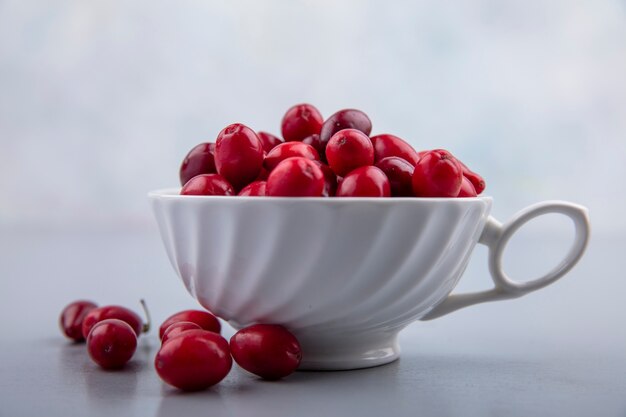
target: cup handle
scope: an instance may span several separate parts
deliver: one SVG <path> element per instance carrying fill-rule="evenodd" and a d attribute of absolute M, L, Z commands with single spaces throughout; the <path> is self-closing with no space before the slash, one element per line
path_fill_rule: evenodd
<path fill-rule="evenodd" d="M 492 289 L 480 292 L 460 294 L 450 294 L 445 300 L 424 316 L 420 320 L 431 320 L 468 306 L 481 303 L 507 299 L 517 298 L 546 286 L 554 282 L 570 271 L 583 255 L 589 239 L 590 227 L 587 208 L 570 202 L 555 201 L 546 201 L 528 207 L 519 212 L 506 224 L 502 225 L 497 220 L 490 216 L 487 221 L 478 242 L 489 247 L 489 269 L 494 285 Z M 502 264 L 502 257 L 507 244 L 516 231 L 531 219 L 548 213 L 557 213 L 565 215 L 573 221 L 575 228 L 575 235 L 573 244 L 565 257 L 559 264 L 546 274 L 534 280 L 524 282 L 512 280 L 504 270 Z"/>

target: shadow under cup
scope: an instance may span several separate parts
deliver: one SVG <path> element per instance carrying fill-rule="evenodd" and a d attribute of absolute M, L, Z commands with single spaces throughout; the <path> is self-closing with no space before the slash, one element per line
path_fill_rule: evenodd
<path fill-rule="evenodd" d="M 302 345 L 303 359 L 300 369 L 351 369 L 380 365 L 398 359 L 397 334 L 403 327 L 424 316 L 447 297 L 459 280 L 487 221 L 492 201 L 489 197 L 461 199 L 290 198 L 199 196 L 179 196 L 177 190 L 165 190 L 149 194 L 170 261 L 190 293 L 206 308 L 238 328 L 257 323 L 282 324 L 294 333 Z"/>

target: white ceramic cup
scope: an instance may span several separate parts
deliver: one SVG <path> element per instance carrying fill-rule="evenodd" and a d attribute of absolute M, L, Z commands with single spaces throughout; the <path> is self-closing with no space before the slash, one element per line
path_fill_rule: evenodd
<path fill-rule="evenodd" d="M 281 324 L 293 332 L 300 341 L 303 351 L 302 369 L 332 370 L 371 367 L 398 359 L 397 333 L 416 319 L 429 320 L 473 304 L 518 297 L 548 285 L 567 273 L 582 256 L 589 238 L 588 214 L 584 207 L 567 202 L 549 201 L 530 206 L 503 225 L 489 215 L 492 199 L 488 197 L 466 198 L 294 198 L 199 196 L 180 196 L 177 189 L 154 191 L 149 194 L 169 259 L 188 290 L 202 305 L 237 328 L 257 323 Z M 516 282 L 503 271 L 501 259 L 507 243 L 516 230 L 532 218 L 548 213 L 561 213 L 571 218 L 575 227 L 574 242 L 564 260 L 544 276 L 528 282 Z M 450 295 L 460 278 L 477 242 L 489 247 L 489 267 L 495 288 L 484 292 Z"/>

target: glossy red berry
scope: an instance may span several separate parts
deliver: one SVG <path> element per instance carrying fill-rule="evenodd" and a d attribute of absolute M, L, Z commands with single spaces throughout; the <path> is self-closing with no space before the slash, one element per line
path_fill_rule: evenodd
<path fill-rule="evenodd" d="M 304 138 L 301 142 L 308 145 L 312 146 L 316 150 L 319 155 L 321 161 L 326 162 L 325 152 L 326 144 L 321 143 L 320 134 L 314 134 Z"/>
<path fill-rule="evenodd" d="M 282 326 L 265 324 L 257 324 L 238 331 L 230 340 L 230 345 L 232 356 L 239 365 L 246 370 L 268 380 L 276 380 L 289 375 L 295 371 L 299 365 L 302 357 L 301 348 L 299 343 L 295 336 Z"/>
<path fill-rule="evenodd" d="M 281 129 L 283 137 L 287 142 L 294 141 L 300 141 L 306 137 L 313 134 L 319 134 L 324 121 L 322 116 L 318 109 L 309 104 L 299 104 L 288 109 L 281 122 Z"/>
<path fill-rule="evenodd" d="M 83 321 L 89 312 L 98 307 L 95 303 L 85 300 L 80 300 L 71 303 L 64 308 L 60 316 L 59 322 L 61 330 L 65 336 L 77 342 L 85 341 L 82 331 L 82 327 Z"/>
<path fill-rule="evenodd" d="M 412 146 L 402 139 L 396 136 L 389 134 L 382 134 L 371 137 L 375 152 L 375 161 L 377 162 L 388 157 L 398 157 L 403 159 L 410 163 L 414 167 L 419 160 L 419 156 Z"/>
<path fill-rule="evenodd" d="M 122 367 L 132 358 L 137 346 L 137 337 L 132 327 L 127 323 L 121 320 L 115 319 L 107 319 L 97 323 L 91 330 L 87 338 L 87 346 L 89 355 L 94 362 L 106 369 L 117 369 Z"/>
<path fill-rule="evenodd" d="M 267 181 L 256 181 L 249 184 L 241 190 L 238 194 L 238 196 L 266 196 L 266 187 Z"/>
<path fill-rule="evenodd" d="M 461 187 L 458 196 L 459 197 L 464 197 L 462 198 L 471 197 L 476 197 L 477 195 L 476 191 L 473 185 L 470 180 L 466 177 L 465 176 L 462 178 Z"/>
<path fill-rule="evenodd" d="M 394 197 L 413 197 L 412 178 L 414 171 L 414 165 L 401 158 L 392 156 L 381 159 L 377 162 L 375 166 L 381 169 L 385 174 L 389 180 L 391 189 L 391 195 Z"/>
<path fill-rule="evenodd" d="M 211 143 L 201 143 L 190 150 L 184 159 L 180 168 L 179 176 L 180 176 L 181 185 L 185 184 L 192 178 L 198 175 L 203 174 L 217 173 L 214 158 L 215 144 Z"/>
<path fill-rule="evenodd" d="M 383 171 L 374 166 L 364 166 L 356 169 L 347 174 L 339 184 L 336 195 L 338 197 L 390 197 L 391 194 L 389 181 Z"/>
<path fill-rule="evenodd" d="M 337 188 L 338 183 L 338 179 L 336 175 L 332 169 L 327 165 L 319 161 L 314 161 L 321 170 L 324 176 L 324 186 L 322 196 L 327 197 L 331 197 L 335 196 Z"/>
<path fill-rule="evenodd" d="M 184 310 L 169 316 L 161 325 L 159 329 L 159 337 L 162 338 L 164 333 L 168 327 L 174 323 L 181 322 L 191 322 L 197 324 L 204 330 L 220 334 L 221 329 L 221 325 L 218 319 L 214 315 L 207 311 L 197 310 Z"/>
<path fill-rule="evenodd" d="M 463 176 L 461 166 L 458 162 L 448 151 L 439 149 L 430 151 L 422 156 L 415 168 L 412 180 L 414 195 L 420 197 L 456 197 L 459 193 Z"/>
<path fill-rule="evenodd" d="M 265 152 L 268 152 L 275 147 L 280 144 L 284 142 L 283 140 L 267 132 L 259 131 L 257 135 L 261 142 Z"/>
<path fill-rule="evenodd" d="M 194 391 L 205 389 L 220 382 L 228 373 L 233 365 L 228 342 L 223 337 L 216 333 L 203 330 L 188 330 L 171 339 L 164 343 L 155 358 L 155 367 L 158 374 L 163 381 L 181 390 Z"/>
<path fill-rule="evenodd" d="M 113 306 L 105 306 L 96 308 L 90 311 L 85 317 L 83 321 L 82 330 L 83 335 L 86 339 L 91 330 L 97 323 L 107 319 L 119 319 L 129 324 L 138 337 L 142 331 L 147 331 L 147 327 L 143 323 L 141 317 L 131 310 L 121 306 L 111 305 Z"/>
<path fill-rule="evenodd" d="M 203 330 L 198 324 L 191 322 L 182 321 L 178 322 L 172 324 L 165 330 L 161 339 L 161 342 L 164 343 L 169 339 L 177 336 L 186 331 L 193 330 Z"/>
<path fill-rule="evenodd" d="M 297 197 L 319 197 L 323 194 L 325 182 L 323 172 L 318 166 L 315 161 L 301 157 L 295 157 L 286 159 L 278 164 L 270 174 L 267 183 L 266 190 L 268 196 Z"/>
<path fill-rule="evenodd" d="M 474 172 L 470 169 L 461 161 L 457 159 L 462 168 L 463 176 L 471 182 L 474 187 L 475 191 L 477 195 L 482 193 L 486 187 L 486 184 L 483 178 L 478 174 Z"/>
<path fill-rule="evenodd" d="M 345 129 L 338 132 L 329 140 L 326 150 L 326 156 L 330 167 L 338 176 L 344 176 L 348 173 L 359 167 L 373 165 L 374 161 L 374 149 L 369 137 L 360 131 L 355 129 Z"/>
<path fill-rule="evenodd" d="M 182 188 L 180 194 L 183 195 L 213 195 L 230 196 L 235 194 L 232 185 L 224 178 L 218 174 L 203 174 L 194 177 L 187 182 Z"/>
<path fill-rule="evenodd" d="M 334 134 L 343 129 L 356 129 L 369 136 L 372 129 L 372 123 L 368 116 L 362 111 L 354 109 L 344 109 L 335 113 L 325 121 L 320 132 L 320 139 L 323 145 L 325 146 Z"/>
<path fill-rule="evenodd" d="M 237 190 L 239 190 L 252 181 L 259 175 L 263 164 L 263 146 L 261 141 L 253 130 L 242 124 L 236 123 L 228 126 L 219 133 L 216 141 L 215 150 L 215 161 L 217 172 L 221 175 Z"/>
<path fill-rule="evenodd" d="M 312 146 L 299 142 L 287 142 L 277 146 L 266 155 L 264 162 L 264 167 L 270 172 L 282 161 L 288 158 L 295 157 L 303 157 L 312 160 L 320 160 L 319 154 L 317 152 Z"/>

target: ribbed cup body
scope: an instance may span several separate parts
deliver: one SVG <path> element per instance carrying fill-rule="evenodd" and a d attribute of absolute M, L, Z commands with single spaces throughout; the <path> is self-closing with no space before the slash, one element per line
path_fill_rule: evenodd
<path fill-rule="evenodd" d="M 259 323 L 282 324 L 295 333 L 303 346 L 303 367 L 314 369 L 344 369 L 385 363 L 397 357 L 396 333 L 409 323 L 423 316 L 444 299 L 457 283 L 481 234 L 491 206 L 491 198 L 450 199 L 298 198 L 201 197 L 179 196 L 174 189 L 149 194 L 169 259 L 188 290 L 203 306 L 236 327 Z"/>

